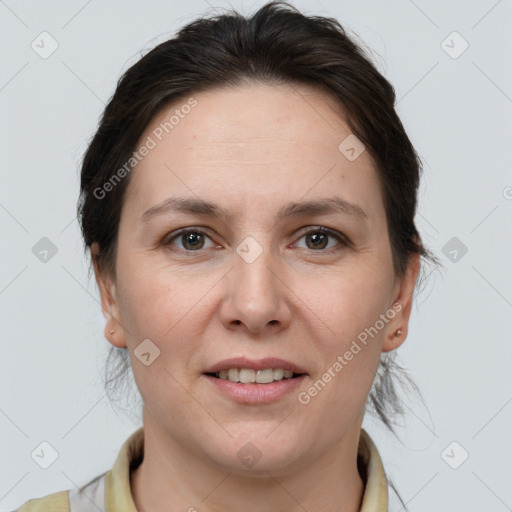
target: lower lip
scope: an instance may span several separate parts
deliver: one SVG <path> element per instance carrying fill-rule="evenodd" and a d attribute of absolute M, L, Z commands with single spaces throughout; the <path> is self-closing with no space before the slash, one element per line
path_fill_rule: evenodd
<path fill-rule="evenodd" d="M 294 390 L 304 382 L 306 375 L 302 375 L 294 378 L 281 380 L 266 384 L 248 383 L 236 383 L 228 380 L 216 378 L 209 375 L 204 375 L 219 391 L 240 403 L 249 404 L 258 404 L 275 402 Z"/>

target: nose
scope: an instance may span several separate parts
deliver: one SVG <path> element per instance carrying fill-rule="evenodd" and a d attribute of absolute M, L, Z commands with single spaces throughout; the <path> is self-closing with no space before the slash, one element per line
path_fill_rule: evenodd
<path fill-rule="evenodd" d="M 291 298 L 292 293 L 286 282 L 286 277 L 276 258 L 272 258 L 269 250 L 265 250 L 253 261 L 247 260 L 235 252 L 233 258 L 233 269 L 227 274 L 225 293 L 220 309 L 220 315 L 223 325 L 228 329 L 245 329 L 252 334 L 261 333 L 268 331 L 274 334 L 289 327 L 291 319 Z"/>

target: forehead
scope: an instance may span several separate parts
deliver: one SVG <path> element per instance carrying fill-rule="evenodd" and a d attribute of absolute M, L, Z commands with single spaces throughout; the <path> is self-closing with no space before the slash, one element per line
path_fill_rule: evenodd
<path fill-rule="evenodd" d="M 199 196 L 203 198 L 223 196 L 225 200 L 242 204 L 248 200 L 257 198 L 266 201 L 298 199 L 308 193 L 324 195 L 334 187 L 354 197 L 359 195 L 362 203 L 375 203 L 375 193 L 380 195 L 373 163 L 368 151 L 363 151 L 356 160 L 349 159 L 340 149 L 340 144 L 352 135 L 342 108 L 334 98 L 315 87 L 299 84 L 268 85 L 251 83 L 232 87 L 217 88 L 190 95 L 174 102 L 157 115 L 147 127 L 139 142 L 139 146 L 151 140 L 152 149 L 137 165 L 132 173 L 126 199 L 136 203 L 139 209 L 148 207 L 174 194 Z M 228 189 L 234 192 L 230 196 L 225 193 Z"/>
<path fill-rule="evenodd" d="M 340 137 L 348 135 L 351 131 L 345 121 L 342 107 L 329 95 L 309 85 L 289 84 L 272 85 L 253 83 L 248 83 L 230 87 L 217 88 L 194 95 L 197 105 L 180 122 L 172 131 L 177 143 L 183 145 L 184 149 L 195 150 L 201 145 L 211 151 L 215 151 L 217 143 L 221 151 L 228 152 L 229 156 L 238 156 L 244 159 L 250 159 L 255 156 L 263 162 L 267 151 L 275 157 L 283 155 L 290 159 L 289 149 L 291 145 L 301 146 L 305 144 L 311 152 L 314 148 L 331 152 L 337 149 L 337 142 Z M 186 98 L 176 102 L 151 125 L 158 127 L 158 121 L 164 121 L 169 118 L 169 113 L 184 109 Z"/>

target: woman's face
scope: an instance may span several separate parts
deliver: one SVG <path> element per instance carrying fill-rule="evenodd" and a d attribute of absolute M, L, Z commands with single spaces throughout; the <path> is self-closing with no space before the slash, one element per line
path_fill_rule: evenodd
<path fill-rule="evenodd" d="M 357 443 L 366 401 L 382 352 L 396 348 L 406 337 L 412 291 L 417 273 L 417 257 L 404 279 L 395 279 L 384 207 L 377 175 L 369 154 L 351 133 L 336 102 L 308 85 L 248 85 L 201 92 L 174 104 L 156 117 L 139 141 L 150 149 L 131 173 L 119 226 L 115 283 L 98 274 L 107 321 L 106 332 L 112 344 L 129 348 L 134 376 L 145 404 L 144 423 L 174 445 L 228 470 L 287 470 L 305 464 L 339 446 L 347 436 Z M 232 383 L 207 374 L 223 369 L 246 368 L 237 376 L 251 381 L 257 370 L 290 367 L 303 376 L 271 383 Z M 260 371 L 258 380 L 272 380 L 274 372 Z M 393 336 L 398 327 L 403 335 Z"/>

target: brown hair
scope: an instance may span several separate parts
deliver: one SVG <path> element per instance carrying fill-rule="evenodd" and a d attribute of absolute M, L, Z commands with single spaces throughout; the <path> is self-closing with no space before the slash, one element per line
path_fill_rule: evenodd
<path fill-rule="evenodd" d="M 125 72 L 105 109 L 98 128 L 84 156 L 81 174 L 81 191 L 78 210 L 86 250 L 95 242 L 99 243 L 98 266 L 115 278 L 116 240 L 125 191 L 130 179 L 129 173 L 105 194 L 97 193 L 131 157 L 143 132 L 155 115 L 172 102 L 197 92 L 219 86 L 235 86 L 246 81 L 269 83 L 302 83 L 316 86 L 336 98 L 346 113 L 350 129 L 364 144 L 374 160 L 382 189 L 396 277 L 403 277 L 411 254 L 418 254 L 436 264 L 438 260 L 423 246 L 414 221 L 421 167 L 420 161 L 395 110 L 395 93 L 391 84 L 381 75 L 361 48 L 347 34 L 336 19 L 304 15 L 286 2 L 270 2 L 261 7 L 253 16 L 245 17 L 235 11 L 221 15 L 197 19 L 180 30 L 176 36 L 158 45 Z M 403 369 L 394 363 L 394 355 L 382 354 L 378 373 L 366 403 L 393 433 L 392 418 L 402 411 L 392 376 Z M 112 349 L 109 355 L 120 353 L 114 375 L 107 376 L 106 385 L 116 384 L 121 376 L 128 373 L 129 359 L 125 349 Z"/>

